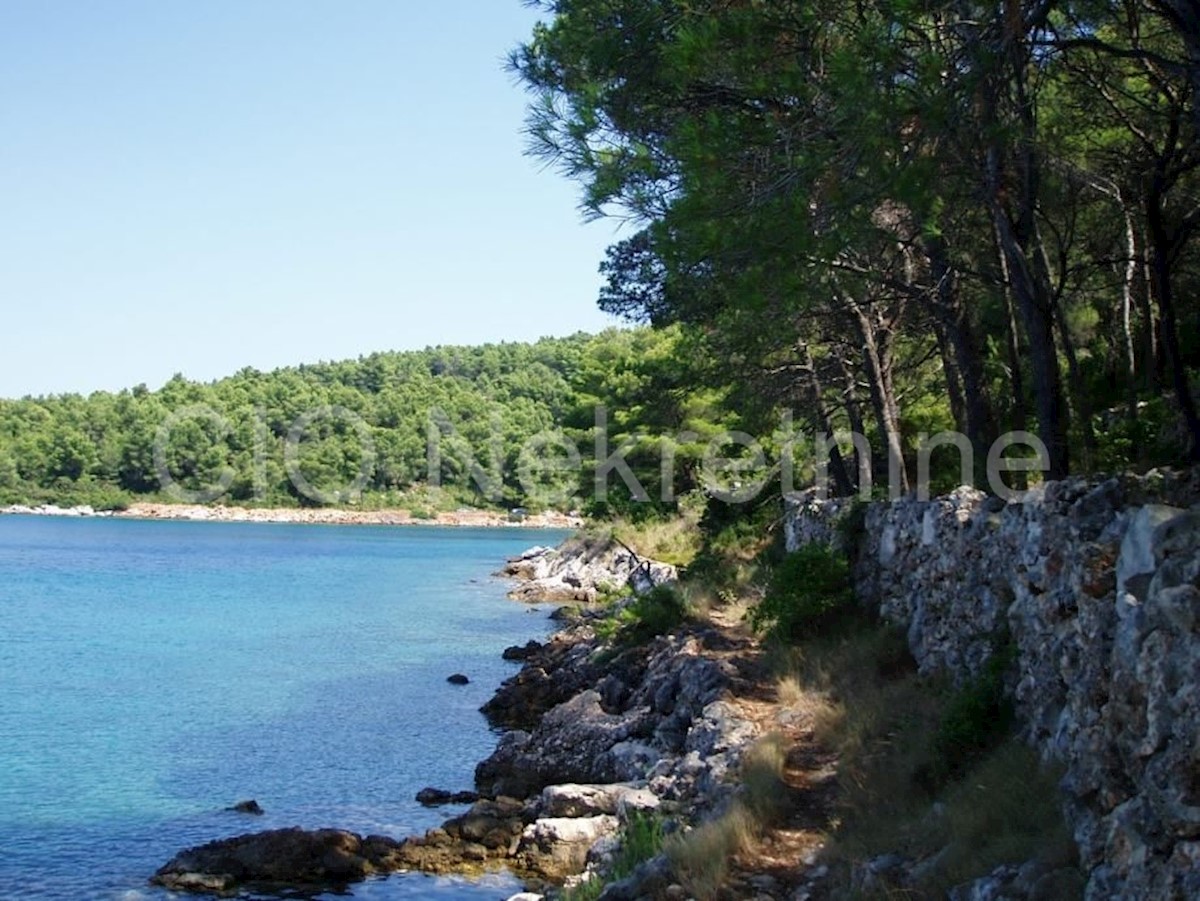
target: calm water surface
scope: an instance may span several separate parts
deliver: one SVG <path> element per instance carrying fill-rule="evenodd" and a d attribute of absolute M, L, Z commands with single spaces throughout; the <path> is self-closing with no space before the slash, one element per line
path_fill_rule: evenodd
<path fill-rule="evenodd" d="M 477 709 L 515 666 L 499 659 L 503 648 L 549 632 L 544 614 L 504 600 L 505 584 L 489 576 L 505 558 L 535 544 L 556 543 L 564 534 L 541 531 L 194 523 L 0 517 L 0 899 L 166 900 L 171 894 L 146 887 L 146 877 L 181 848 L 246 831 L 287 826 L 337 827 L 402 836 L 429 828 L 457 810 L 426 811 L 412 797 L 425 786 L 470 788 L 474 766 L 496 743 Z M 366 899 L 503 899 L 519 887 L 505 876 L 473 883 L 405 875 L 352 887 L 352 897 Z M 223 811 L 225 805 L 255 797 L 268 813 L 254 819 Z M 455 688 L 444 680 L 452 672 L 468 673 L 472 684 Z"/>

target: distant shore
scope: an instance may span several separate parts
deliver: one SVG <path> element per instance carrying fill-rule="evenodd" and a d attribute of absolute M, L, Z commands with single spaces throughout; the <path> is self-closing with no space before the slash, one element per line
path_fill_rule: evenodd
<path fill-rule="evenodd" d="M 254 508 L 154 503 L 136 503 L 121 511 L 98 511 L 89 506 L 61 507 L 53 505 L 0 507 L 0 515 L 32 515 L 80 518 L 100 517 L 126 519 L 265 523 L 329 525 L 448 526 L 452 527 L 574 529 L 584 525 L 582 518 L 553 511 L 513 517 L 503 512 L 466 508 L 419 517 L 404 509 L 363 511 L 340 508 Z"/>

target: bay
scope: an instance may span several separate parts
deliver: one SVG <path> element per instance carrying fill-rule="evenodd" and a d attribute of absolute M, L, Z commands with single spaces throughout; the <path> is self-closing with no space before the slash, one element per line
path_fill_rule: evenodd
<path fill-rule="evenodd" d="M 506 558 L 534 544 L 557 543 L 564 533 L 515 529 L 282 525 L 0 517 L 0 899 L 156 899 L 170 896 L 145 884 L 154 869 L 183 847 L 247 831 L 288 826 L 335 827 L 400 837 L 429 829 L 457 809 L 424 810 L 412 798 L 424 786 L 470 788 L 475 763 L 490 752 L 496 739 L 477 710 L 515 666 L 499 659 L 502 648 L 551 631 L 544 614 L 505 600 L 506 583 L 489 576 Z M 382 901 L 413 898 L 502 899 L 519 887 L 507 876 L 478 881 L 397 876 L 352 887 L 352 897 Z M 267 813 L 254 819 L 226 811 L 226 805 L 256 798 Z M 469 686 L 452 686 L 444 680 L 454 671 L 469 674 Z"/>

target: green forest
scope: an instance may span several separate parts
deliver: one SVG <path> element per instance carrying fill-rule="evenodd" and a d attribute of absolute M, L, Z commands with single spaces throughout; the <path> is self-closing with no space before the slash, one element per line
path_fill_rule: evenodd
<path fill-rule="evenodd" d="M 1041 440 L 1048 478 L 1194 462 L 1200 459 L 1200 424 L 1195 401 L 1200 357 L 1200 142 L 1200 20 L 1189 5 L 1170 0 L 1083 3 L 1015 0 L 998 5 L 890 0 L 851 4 L 753 0 L 559 0 L 537 3 L 544 21 L 511 55 L 510 67 L 530 94 L 529 151 L 580 184 L 585 214 L 621 220 L 626 227 L 603 261 L 600 306 L 635 327 L 532 343 L 388 353 L 263 373 L 248 369 L 210 385 L 174 378 L 160 389 L 0 401 L 0 503 L 75 502 L 115 508 L 139 497 L 262 504 L 577 506 L 599 514 L 639 499 L 617 473 L 609 499 L 596 499 L 590 465 L 626 445 L 631 471 L 655 486 L 649 505 L 658 508 L 703 485 L 698 472 L 708 439 L 726 429 L 745 430 L 772 451 L 782 411 L 791 411 L 798 431 L 866 435 L 869 449 L 843 442 L 830 452 L 829 477 L 840 494 L 896 476 L 909 489 L 923 436 L 954 430 L 967 438 L 978 466 L 1001 435 L 1026 431 Z M 957 461 L 948 448 L 934 456 L 934 486 L 958 482 Z M 546 467 L 534 493 L 519 474 Z M 527 460 L 533 435 L 542 435 L 539 461 Z"/>
<path fill-rule="evenodd" d="M 117 393 L 0 400 L 0 503 L 68 503 L 120 509 L 135 499 L 205 501 L 274 506 L 352 503 L 372 507 L 400 506 L 431 513 L 461 505 L 571 507 L 592 493 L 583 489 L 592 478 L 597 409 L 602 409 L 611 453 L 625 448 L 631 465 L 654 486 L 654 500 L 661 501 L 657 478 L 662 442 L 689 431 L 696 436 L 678 447 L 678 492 L 696 488 L 695 463 L 703 437 L 736 424 L 720 390 L 704 387 L 683 373 L 684 343 L 680 330 L 614 329 L 606 333 L 472 347 L 441 347 L 412 352 L 375 354 L 353 361 L 305 365 L 264 374 L 250 368 L 208 385 L 176 376 L 155 392 L 142 386 Z M 562 460 L 542 477 L 521 456 L 533 452 L 541 462 Z M 631 494 L 615 476 L 612 504 L 628 503 Z M 578 447 L 580 458 L 572 467 L 565 445 Z M 522 488 L 522 473 L 533 494 Z"/>

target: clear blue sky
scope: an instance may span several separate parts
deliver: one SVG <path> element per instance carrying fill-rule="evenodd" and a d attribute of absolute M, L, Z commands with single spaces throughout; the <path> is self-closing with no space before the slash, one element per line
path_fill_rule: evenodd
<path fill-rule="evenodd" d="M 161 384 L 174 373 L 209 381 L 248 365 L 262 369 L 435 344 L 517 340 L 603 328 L 613 322 L 596 310 L 597 267 L 615 232 L 609 223 L 582 224 L 576 186 L 522 154 L 525 93 L 502 67 L 506 52 L 529 33 L 536 16 L 516 0 L 0 0 L 0 397 Z"/>

